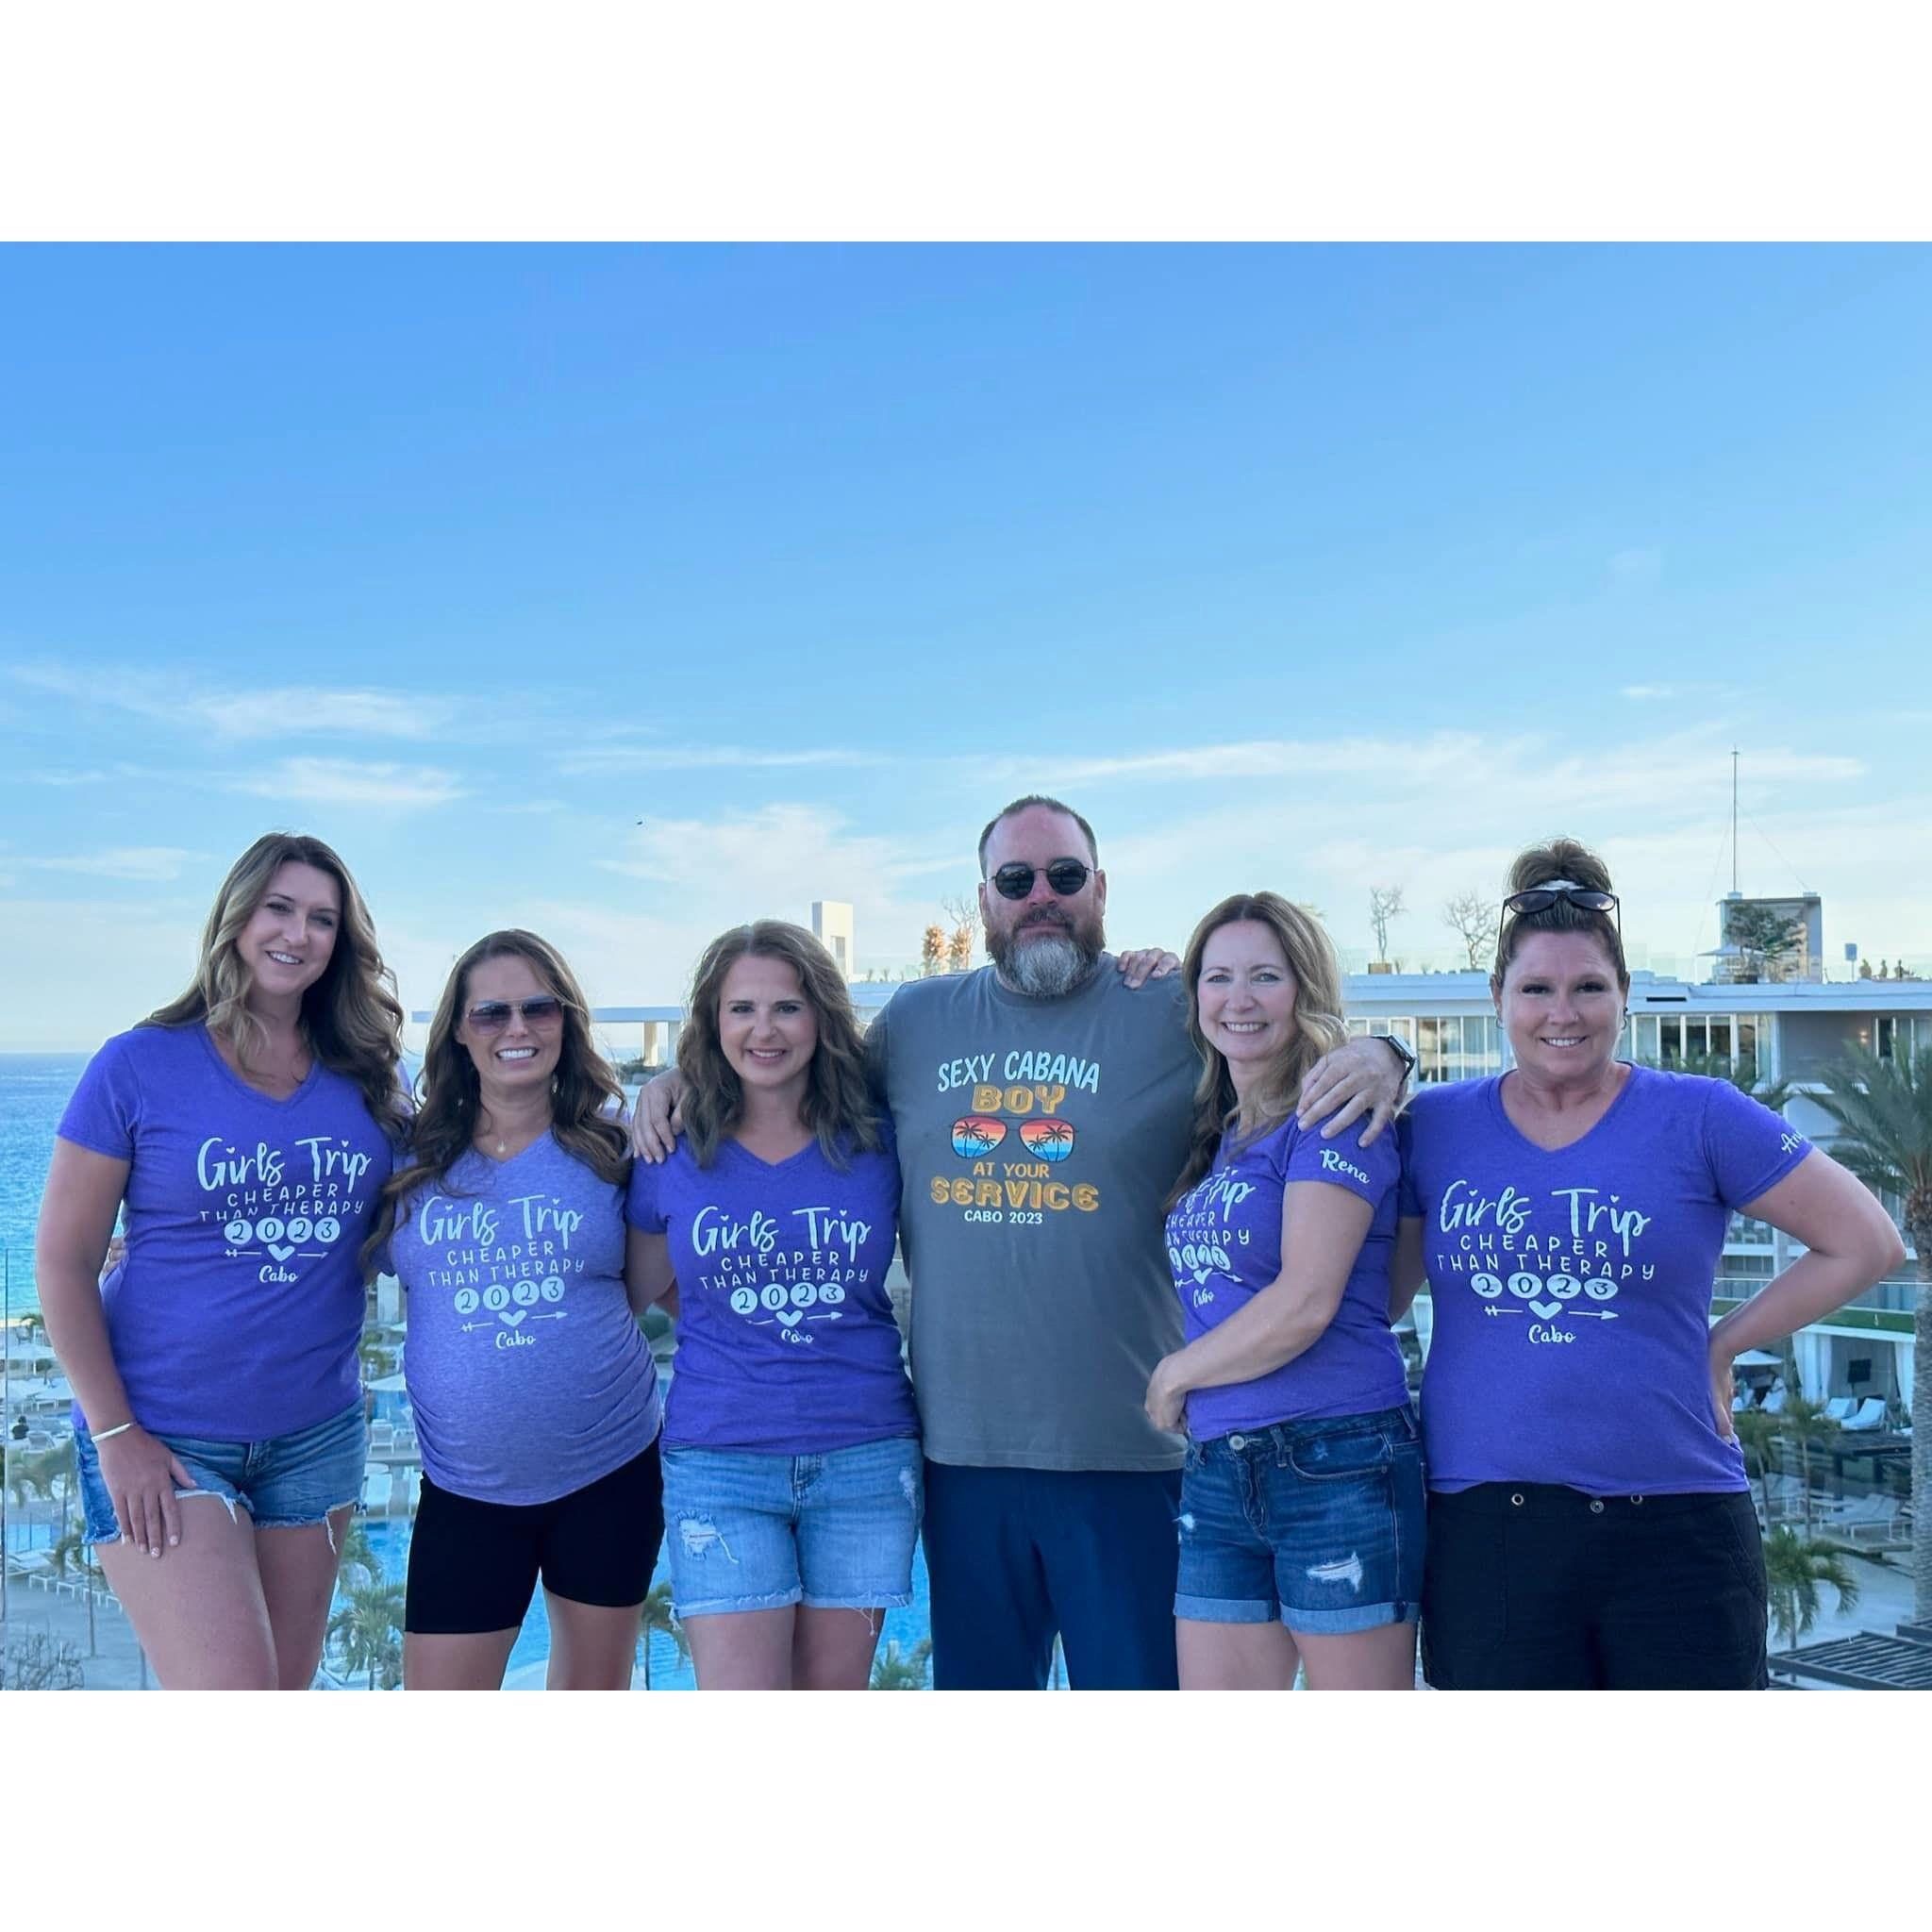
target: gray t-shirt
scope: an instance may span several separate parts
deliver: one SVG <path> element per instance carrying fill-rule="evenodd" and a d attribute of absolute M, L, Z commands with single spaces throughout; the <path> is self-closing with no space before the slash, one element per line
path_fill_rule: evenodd
<path fill-rule="evenodd" d="M 868 1032 L 874 1079 L 892 1112 L 903 1178 L 900 1233 L 911 1291 L 911 1364 L 926 1454 L 941 1463 L 1061 1470 L 1165 1471 L 1180 1464 L 1181 1441 L 1154 1428 L 1142 1407 L 1151 1370 L 1183 1340 L 1164 1247 L 1163 1203 L 1184 1161 L 1199 1059 L 1187 1033 L 1179 975 L 1130 991 L 1106 954 L 1088 983 L 1063 999 L 1030 999 L 1003 988 L 991 968 L 904 985 Z"/>

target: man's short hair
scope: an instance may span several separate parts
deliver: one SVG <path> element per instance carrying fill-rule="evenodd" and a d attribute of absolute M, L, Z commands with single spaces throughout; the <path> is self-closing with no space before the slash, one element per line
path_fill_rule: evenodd
<path fill-rule="evenodd" d="M 1028 794 L 1013 801 L 1001 809 L 986 825 L 978 840 L 978 859 L 983 876 L 985 873 L 987 846 L 995 828 L 1004 821 L 1024 810 L 1034 808 L 1043 808 L 1070 817 L 1077 824 L 1089 844 L 1091 862 L 1098 869 L 1097 841 L 1091 824 L 1078 812 L 1058 799 L 1041 794 Z"/>

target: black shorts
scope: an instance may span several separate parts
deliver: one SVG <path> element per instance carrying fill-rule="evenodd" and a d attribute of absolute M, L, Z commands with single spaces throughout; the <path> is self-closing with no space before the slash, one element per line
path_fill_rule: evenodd
<path fill-rule="evenodd" d="M 550 1593 L 581 1604 L 616 1607 L 641 1604 L 648 1591 L 663 1532 L 662 1482 L 658 1441 L 614 1472 L 559 1499 L 527 1507 L 468 1499 L 439 1488 L 425 1474 L 408 1559 L 405 1624 L 407 1633 L 466 1635 L 515 1628 L 523 1623 L 539 1578 Z"/>
<path fill-rule="evenodd" d="M 1488 1484 L 1430 1495 L 1421 1641 L 1424 1675 L 1439 1690 L 1628 1689 L 1744 1690 L 1766 1689 L 1767 1584 L 1761 1541 L 1752 1500 L 1745 1492 L 1593 1498 L 1562 1485 Z"/>

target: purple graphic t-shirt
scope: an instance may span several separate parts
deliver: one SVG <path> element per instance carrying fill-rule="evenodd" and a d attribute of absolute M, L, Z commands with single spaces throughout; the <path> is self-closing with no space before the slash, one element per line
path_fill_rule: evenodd
<path fill-rule="evenodd" d="M 60 1139 L 130 1164 L 125 1190 L 126 1255 L 102 1287 L 108 1336 L 135 1420 L 151 1432 L 254 1442 L 313 1426 L 357 1402 L 364 1291 L 358 1257 L 375 1199 L 392 1170 L 393 1149 L 352 1080 L 317 1063 L 296 1092 L 279 1101 L 246 1084 L 225 1064 L 203 1024 L 180 1027 L 143 1026 L 108 1040 L 89 1063 L 57 1129 Z"/>
<path fill-rule="evenodd" d="M 1421 1407 L 1431 1488 L 1453 1491 L 1493 1480 L 1562 1484 L 1597 1495 L 1724 1492 L 1747 1487 L 1738 1443 L 1719 1438 L 1711 1412 L 1707 1345 L 1713 1285 L 1731 1212 L 1783 1180 L 1809 1152 L 1809 1143 L 1780 1117 L 1724 1081 L 1633 1067 L 1606 1114 L 1579 1141 L 1557 1151 L 1541 1150 L 1509 1123 L 1499 1093 L 1502 1076 L 1422 1089 L 1404 1119 L 1403 1217 L 1420 1216 L 1434 1322 Z"/>
<path fill-rule="evenodd" d="M 473 1149 L 458 1158 L 438 1186 L 416 1189 L 402 1200 L 388 1251 L 393 1273 L 408 1293 L 408 1330 L 403 1366 L 427 1475 L 446 1491 L 491 1503 L 531 1506 L 571 1494 L 623 1466 L 648 1447 L 659 1425 L 658 1390 L 653 1358 L 625 1296 L 625 1192 L 567 1153 L 547 1134 L 502 1163 Z"/>
<path fill-rule="evenodd" d="M 730 1139 L 721 1142 L 709 1170 L 700 1169 L 684 1140 L 661 1166 L 636 1163 L 626 1208 L 632 1226 L 667 1235 L 679 1291 L 678 1344 L 666 1406 L 664 1445 L 799 1455 L 918 1434 L 917 1415 L 885 1282 L 896 1242 L 899 1170 L 890 1133 L 880 1152 L 851 1151 L 844 1172 L 828 1161 L 816 1141 L 784 1162 L 769 1165 Z"/>
<path fill-rule="evenodd" d="M 1389 1263 L 1395 1228 L 1399 1159 L 1391 1136 L 1385 1134 L 1367 1149 L 1359 1146 L 1360 1128 L 1324 1142 L 1318 1130 L 1303 1132 L 1292 1119 L 1244 1145 L 1224 1136 L 1213 1168 L 1174 1207 L 1165 1224 L 1169 1258 L 1190 1343 L 1226 1319 L 1281 1274 L 1284 1190 L 1290 1182 L 1316 1181 L 1341 1187 L 1372 1206 L 1372 1220 L 1333 1320 L 1317 1340 L 1296 1358 L 1251 1381 L 1192 1391 L 1187 1400 L 1188 1433 L 1198 1441 L 1286 1421 L 1366 1414 L 1402 1406 L 1407 1399 L 1403 1362 L 1389 1321 Z"/>

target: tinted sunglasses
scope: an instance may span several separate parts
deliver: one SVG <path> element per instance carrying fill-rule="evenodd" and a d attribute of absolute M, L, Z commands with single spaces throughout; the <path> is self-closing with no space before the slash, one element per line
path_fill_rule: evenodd
<path fill-rule="evenodd" d="M 561 1023 L 564 1010 L 563 1002 L 554 995 L 542 995 L 517 1002 L 489 1001 L 473 1006 L 465 1015 L 465 1024 L 475 1032 L 491 1036 L 508 1028 L 513 1010 L 520 1013 L 526 1026 L 536 1029 Z"/>
<path fill-rule="evenodd" d="M 1562 900 L 1582 910 L 1597 913 L 1614 913 L 1621 941 L 1621 912 L 1618 895 L 1599 890 L 1585 888 L 1568 880 L 1555 880 L 1544 886 L 1525 890 L 1507 896 L 1502 903 L 1498 945 L 1500 950 L 1504 925 L 1509 918 L 1541 913 Z"/>
<path fill-rule="evenodd" d="M 1037 874 L 1036 867 L 1024 863 L 1012 863 L 1001 867 L 991 875 L 991 882 L 1002 897 L 1015 901 L 1025 899 L 1032 891 Z M 1082 862 L 1069 858 L 1055 861 L 1042 870 L 1055 894 L 1064 897 L 1078 894 L 1091 875 L 1091 869 Z"/>

